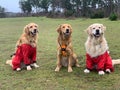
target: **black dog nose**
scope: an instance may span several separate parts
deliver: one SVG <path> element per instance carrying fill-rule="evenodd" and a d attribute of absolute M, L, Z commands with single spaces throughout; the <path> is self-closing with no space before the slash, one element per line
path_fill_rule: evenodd
<path fill-rule="evenodd" d="M 34 33 L 38 32 L 37 31 L 37 29 L 34 29 Z"/>
<path fill-rule="evenodd" d="M 69 33 L 69 29 L 66 29 L 66 33 Z"/>
<path fill-rule="evenodd" d="M 99 34 L 99 29 L 97 29 L 96 32 L 96 34 Z"/>

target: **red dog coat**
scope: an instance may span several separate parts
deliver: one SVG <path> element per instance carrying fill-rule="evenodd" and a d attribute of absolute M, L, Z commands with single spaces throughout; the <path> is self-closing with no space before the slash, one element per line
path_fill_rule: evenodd
<path fill-rule="evenodd" d="M 97 57 L 93 57 L 93 58 L 88 54 L 86 54 L 86 68 L 90 70 L 93 70 L 95 68 L 99 71 L 103 70 L 103 71 L 107 69 L 110 69 L 112 72 L 114 69 L 112 64 L 112 60 L 110 56 L 107 51 L 105 53 Z"/>
<path fill-rule="evenodd" d="M 16 51 L 15 55 L 12 60 L 13 70 L 17 69 L 18 67 L 19 69 L 22 61 L 25 65 L 29 65 L 35 62 L 36 62 L 36 48 L 31 46 L 32 45 L 24 44 L 20 46 L 19 46 Z"/>

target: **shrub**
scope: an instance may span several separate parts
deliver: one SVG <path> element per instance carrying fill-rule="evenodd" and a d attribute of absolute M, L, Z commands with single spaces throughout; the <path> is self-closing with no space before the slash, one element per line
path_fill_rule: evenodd
<path fill-rule="evenodd" d="M 72 10 L 68 10 L 66 11 L 65 11 L 64 15 L 66 16 L 64 17 L 69 17 L 73 15 L 74 13 L 74 11 Z"/>
<path fill-rule="evenodd" d="M 104 12 L 103 11 L 100 11 L 96 12 L 92 14 L 91 14 L 90 18 L 94 19 L 95 18 L 104 18 Z"/>
<path fill-rule="evenodd" d="M 117 20 L 118 17 L 117 14 L 113 13 L 111 13 L 109 17 L 110 20 L 113 21 Z"/>
<path fill-rule="evenodd" d="M 3 12 L 1 13 L 0 11 L 0 18 L 5 18 L 6 16 L 7 15 Z"/>

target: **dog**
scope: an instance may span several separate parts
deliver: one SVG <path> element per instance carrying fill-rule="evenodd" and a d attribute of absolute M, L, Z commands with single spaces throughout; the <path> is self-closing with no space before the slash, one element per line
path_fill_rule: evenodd
<path fill-rule="evenodd" d="M 86 33 L 87 31 L 88 36 L 87 40 L 85 44 L 86 52 L 86 70 L 85 68 L 84 73 L 90 73 L 90 70 L 91 72 L 94 68 L 95 69 L 97 70 L 99 75 L 103 75 L 106 73 L 104 72 L 109 73 L 110 73 L 114 71 L 114 69 L 113 65 L 118 64 L 120 64 L 120 59 L 116 60 L 112 60 L 110 54 L 109 56 L 108 46 L 107 42 L 104 36 L 104 32 L 106 29 L 106 28 L 103 24 L 95 23 L 91 25 L 87 28 Z"/>
<path fill-rule="evenodd" d="M 57 30 L 58 34 L 59 33 L 57 41 L 58 42 L 57 51 L 57 66 L 55 70 L 56 72 L 60 72 L 59 71 L 62 66 L 68 67 L 68 72 L 72 72 L 73 70 L 72 71 L 72 66 L 75 66 L 80 67 L 78 63 L 77 55 L 73 52 L 73 49 L 71 41 L 73 41 L 71 39 L 72 29 L 71 25 L 67 24 L 63 24 L 59 26 Z"/>
<path fill-rule="evenodd" d="M 34 68 L 38 68 L 40 66 L 36 64 L 36 51 L 37 47 L 38 33 L 38 25 L 34 23 L 30 23 L 24 27 L 23 33 L 18 40 L 16 44 L 15 50 L 15 54 L 12 55 L 12 59 L 11 60 L 7 60 L 6 63 L 7 64 L 11 65 L 13 69 L 13 70 L 20 71 L 22 67 L 21 65 L 26 66 L 27 70 L 32 70 L 31 66 L 36 67 Z"/>

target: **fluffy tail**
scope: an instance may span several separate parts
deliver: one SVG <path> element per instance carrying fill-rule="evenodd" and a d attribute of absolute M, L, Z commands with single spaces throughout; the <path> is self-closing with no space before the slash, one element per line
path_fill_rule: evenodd
<path fill-rule="evenodd" d="M 6 63 L 7 64 L 11 66 L 12 66 L 12 60 L 7 60 Z"/>
<path fill-rule="evenodd" d="M 115 59 L 117 60 L 112 60 L 113 65 L 120 64 L 120 59 Z"/>

